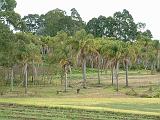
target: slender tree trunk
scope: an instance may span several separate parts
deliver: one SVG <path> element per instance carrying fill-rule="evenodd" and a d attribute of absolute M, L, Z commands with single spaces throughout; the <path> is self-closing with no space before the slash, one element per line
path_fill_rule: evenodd
<path fill-rule="evenodd" d="M 6 67 L 5 69 L 5 74 L 4 72 L 5 76 L 5 83 L 4 83 L 7 87 L 8 79 L 8 71 Z"/>
<path fill-rule="evenodd" d="M 158 57 L 157 64 L 157 68 L 159 71 L 160 67 L 160 57 Z"/>
<path fill-rule="evenodd" d="M 13 67 L 11 69 L 11 87 L 10 91 L 13 91 L 13 84 L 14 80 L 13 82 L 14 78 L 14 74 Z"/>
<path fill-rule="evenodd" d="M 100 75 L 100 68 L 98 66 L 98 84 L 101 84 Z"/>
<path fill-rule="evenodd" d="M 82 69 L 83 81 L 83 88 L 86 88 L 86 59 L 84 57 L 82 65 Z"/>
<path fill-rule="evenodd" d="M 151 63 L 151 75 L 155 74 L 154 73 L 154 63 Z"/>
<path fill-rule="evenodd" d="M 42 78 L 43 84 L 45 87 L 45 69 L 43 61 L 42 63 Z"/>
<path fill-rule="evenodd" d="M 66 64 L 64 70 L 65 68 L 65 92 L 67 92 L 68 83 L 67 78 L 67 67 Z"/>
<path fill-rule="evenodd" d="M 21 73 L 22 71 L 22 74 L 23 86 L 24 88 L 25 86 L 25 66 L 23 66 L 22 69 Z"/>
<path fill-rule="evenodd" d="M 49 83 L 51 86 L 52 82 L 52 74 L 50 77 L 50 83 Z"/>
<path fill-rule="evenodd" d="M 92 58 L 91 63 L 91 67 L 93 71 L 94 65 L 94 63 Z"/>
<path fill-rule="evenodd" d="M 32 82 L 34 85 L 34 60 L 32 60 Z"/>
<path fill-rule="evenodd" d="M 160 68 L 160 54 L 158 49 L 157 51 L 157 70 L 159 70 Z"/>
<path fill-rule="evenodd" d="M 125 64 L 126 70 L 126 87 L 128 87 L 128 62 L 127 60 Z"/>
<path fill-rule="evenodd" d="M 102 83 L 101 82 L 100 79 L 100 68 L 101 60 L 99 56 L 98 61 L 98 84 Z"/>
<path fill-rule="evenodd" d="M 34 86 L 35 82 L 35 81 L 37 77 L 37 70 L 33 59 L 32 62 L 32 82 Z"/>
<path fill-rule="evenodd" d="M 3 68 L 4 74 L 3 73 L 4 81 L 2 81 L 2 84 L 6 84 L 6 68 L 5 67 Z"/>
<path fill-rule="evenodd" d="M 147 66 L 148 68 L 147 64 L 147 60 L 144 61 L 145 70 L 147 70 Z"/>
<path fill-rule="evenodd" d="M 35 85 L 35 80 L 37 80 L 38 73 L 37 72 L 37 68 L 34 63 L 34 83 Z"/>
<path fill-rule="evenodd" d="M 25 63 L 25 68 L 24 72 L 25 76 L 25 94 L 27 94 L 28 81 L 28 71 L 27 67 L 28 69 L 28 65 L 29 64 Z"/>
<path fill-rule="evenodd" d="M 154 67 L 153 68 L 155 73 L 156 69 L 156 62 L 154 62 Z"/>
<path fill-rule="evenodd" d="M 119 81 L 118 77 L 119 69 L 119 61 L 117 61 L 116 66 L 116 91 L 119 91 Z"/>
<path fill-rule="evenodd" d="M 105 71 L 105 75 L 107 75 L 108 71 L 108 67 L 105 63 L 104 69 Z"/>
<path fill-rule="evenodd" d="M 70 82 L 72 73 L 71 65 L 68 65 L 69 70 L 69 74 L 68 77 L 69 75 L 68 84 L 69 88 L 71 85 L 70 84 L 71 80 Z"/>
<path fill-rule="evenodd" d="M 114 83 L 114 68 L 113 66 L 111 71 L 112 83 L 112 87 Z"/>
<path fill-rule="evenodd" d="M 63 85 L 63 74 L 61 72 L 61 85 Z"/>
<path fill-rule="evenodd" d="M 20 79 L 23 83 L 23 87 L 25 87 L 24 75 L 25 71 L 24 72 L 25 69 L 23 65 L 21 66 L 20 67 Z"/>
<path fill-rule="evenodd" d="M 98 58 L 100 59 L 99 62 L 100 60 L 99 64 L 101 71 L 101 76 L 103 72 L 103 69 L 104 61 L 102 57 Z"/>

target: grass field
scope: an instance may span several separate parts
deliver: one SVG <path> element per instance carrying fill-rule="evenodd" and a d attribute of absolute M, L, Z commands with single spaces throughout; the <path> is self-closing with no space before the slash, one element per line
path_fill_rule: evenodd
<path fill-rule="evenodd" d="M 151 75 L 146 72 L 148 71 L 129 71 L 129 87 L 125 88 L 125 78 L 124 71 L 120 71 L 119 82 L 119 93 L 115 89 L 115 84 L 111 87 L 111 77 L 109 73 L 101 75 L 101 83 L 99 86 L 97 83 L 97 72 L 87 72 L 87 89 L 82 89 L 77 83 L 81 82 L 82 75 L 78 72 L 74 72 L 68 79 L 71 86 L 72 87 L 68 87 L 67 92 L 63 92 L 64 88 L 64 84 L 60 85 L 60 79 L 57 75 L 53 77 L 52 84 L 48 83 L 50 82 L 47 78 L 40 84 L 33 85 L 30 80 L 28 88 L 28 93 L 24 95 L 24 87 L 15 84 L 14 89 L 11 93 L 10 91 L 10 87 L 4 86 L 0 87 L 0 120 L 160 120 L 160 79 L 160 74 Z M 77 88 L 80 88 L 80 92 L 78 95 L 76 92 Z M 57 94 L 57 90 L 63 91 Z M 143 98 L 145 97 L 151 97 L 149 98 Z"/>
<path fill-rule="evenodd" d="M 52 97 L 50 98 L 62 97 L 77 98 L 75 97 L 82 98 L 102 98 L 123 97 L 153 97 L 155 98 L 160 97 L 160 74 L 151 75 L 149 71 L 143 71 L 145 70 L 137 71 L 129 71 L 129 86 L 127 89 L 125 86 L 125 71 L 120 70 L 119 81 L 119 91 L 117 94 L 116 89 L 115 80 L 114 82 L 114 86 L 111 86 L 111 75 L 109 70 L 106 75 L 104 71 L 101 75 L 101 85 L 98 85 L 97 72 L 94 68 L 92 74 L 92 70 L 88 70 L 87 73 L 87 89 L 82 89 L 82 84 L 80 84 L 82 81 L 82 74 L 78 71 L 73 71 L 73 74 L 69 75 L 68 76 L 68 80 L 71 87 L 68 87 L 67 93 L 63 93 L 63 92 L 57 95 L 57 91 L 63 91 L 64 89 L 64 82 L 61 86 L 60 80 L 61 81 L 58 75 L 53 77 L 53 78 L 50 85 L 50 80 L 49 78 L 45 78 L 43 82 L 41 79 L 39 80 L 34 81 L 38 84 L 33 84 L 30 79 L 29 82 L 28 89 L 28 93 L 26 96 L 24 93 L 24 88 L 21 84 L 21 86 L 16 82 L 15 81 L 13 92 L 10 92 L 10 84 L 7 86 L 1 86 L 0 89 L 0 96 L 3 97 L 39 97 Z M 79 94 L 76 94 L 76 91 L 77 87 L 81 89 Z"/>
<path fill-rule="evenodd" d="M 38 120 L 40 119 L 45 120 L 72 120 L 70 119 L 79 120 L 114 120 L 118 119 L 133 120 L 159 120 L 160 118 L 160 99 L 148 98 L 144 99 L 144 98 L 101 98 L 83 98 L 79 99 L 75 98 L 67 98 L 63 99 L 53 98 L 1 98 L 0 101 L 0 119 L 5 120 L 22 119 L 20 120 L 26 119 L 31 120 L 29 119 Z"/>

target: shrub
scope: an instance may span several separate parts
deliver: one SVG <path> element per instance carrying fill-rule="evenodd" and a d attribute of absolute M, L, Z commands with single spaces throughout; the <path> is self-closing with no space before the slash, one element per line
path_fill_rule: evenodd
<path fill-rule="evenodd" d="M 160 68 L 157 68 L 157 72 L 160 72 Z"/>
<path fill-rule="evenodd" d="M 152 96 L 146 93 L 142 93 L 138 95 L 141 97 L 144 98 L 152 98 Z"/>
<path fill-rule="evenodd" d="M 158 92 L 154 95 L 152 96 L 155 98 L 160 98 L 160 91 Z"/>
<path fill-rule="evenodd" d="M 148 90 L 148 92 L 153 92 L 153 89 L 151 85 Z"/>
<path fill-rule="evenodd" d="M 126 95 L 137 96 L 137 95 L 136 91 L 132 88 L 132 89 L 128 91 L 125 93 Z"/>

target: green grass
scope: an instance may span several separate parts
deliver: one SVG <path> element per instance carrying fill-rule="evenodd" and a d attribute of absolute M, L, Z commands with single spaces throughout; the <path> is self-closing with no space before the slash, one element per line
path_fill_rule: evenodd
<path fill-rule="evenodd" d="M 132 114 L 116 113 L 112 112 L 87 110 L 83 110 L 68 108 L 61 108 L 55 107 L 57 108 L 45 107 L 26 106 L 18 105 L 8 105 L 5 104 L 1 105 L 0 118 L 0 119 L 7 120 L 22 120 L 26 119 L 31 120 L 118 120 L 122 119 L 133 120 L 153 120 L 158 120 L 159 118 L 158 116 L 142 115 L 136 115 Z"/>
<path fill-rule="evenodd" d="M 55 97 L 54 98 L 58 97 L 59 98 L 96 98 L 111 98 L 116 97 L 120 98 L 125 97 L 125 98 L 131 97 L 154 98 L 160 98 L 160 87 L 157 85 L 151 86 L 135 87 L 129 87 L 127 88 L 122 85 L 119 86 L 119 92 L 116 92 L 116 86 L 106 85 L 108 84 L 102 83 L 100 86 L 94 81 L 91 80 L 88 82 L 87 89 L 82 89 L 81 87 L 79 94 L 76 93 L 77 88 L 79 88 L 79 85 L 71 86 L 73 86 L 73 88 L 69 87 L 68 88 L 67 92 L 62 92 L 58 94 L 57 93 L 56 91 L 59 90 L 63 91 L 64 90 L 64 86 L 49 85 L 45 86 L 29 86 L 28 88 L 28 92 L 26 95 L 24 92 L 24 87 L 17 87 L 19 88 L 14 87 L 14 91 L 12 92 L 10 92 L 10 88 L 5 87 L 5 89 L 3 95 L 0 95 L 0 97 L 22 97 L 28 97 L 32 98 L 33 97 L 51 98 Z M 134 92 L 132 90 L 133 88 Z M 2 89 L 1 87 L 0 89 Z M 151 88 L 153 89 L 150 89 Z"/>
<path fill-rule="evenodd" d="M 117 119 L 138 120 L 159 120 L 160 118 L 160 99 L 157 99 L 131 98 L 83 98 L 79 99 L 75 98 L 65 98 L 67 99 L 59 98 L 1 98 L 0 101 L 0 119 L 6 120 L 13 119 L 23 119 L 21 118 L 30 119 L 37 119 L 37 120 L 41 119 L 45 120 L 46 119 L 48 120 L 58 118 L 55 120 L 72 120 L 70 119 L 79 120 L 109 120 L 107 119 L 113 120 Z"/>
<path fill-rule="evenodd" d="M 73 73 L 68 79 L 73 87 L 69 87 L 67 93 L 63 92 L 59 94 L 55 94 L 57 90 L 64 90 L 64 85 L 60 86 L 60 79 L 58 75 L 53 77 L 52 84 L 48 84 L 50 80 L 46 79 L 45 84 L 43 86 L 44 81 L 41 81 L 42 84 L 38 85 L 29 84 L 28 89 L 28 94 L 24 94 L 24 87 L 20 86 L 18 87 L 14 86 L 14 91 L 9 93 L 10 89 L 8 85 L 8 87 L 0 87 L 0 92 L 4 94 L 2 94 L 0 100 L 0 120 L 47 120 L 118 120 L 122 119 L 131 120 L 160 120 L 160 99 L 156 98 L 138 98 L 141 97 L 158 97 L 160 88 L 157 83 L 160 76 L 158 74 L 154 75 L 148 75 L 147 71 L 131 71 L 129 73 L 129 83 L 130 87 L 128 88 L 125 87 L 125 80 L 124 71 L 120 71 L 119 84 L 119 92 L 115 92 L 115 85 L 111 87 L 110 71 L 106 75 L 104 72 L 101 76 L 101 84 L 102 85 L 98 86 L 97 81 L 97 74 L 95 68 L 94 70 L 88 69 L 87 72 L 87 89 L 82 89 L 78 84 L 82 79 L 81 70 L 73 71 Z M 131 92 L 126 96 L 126 93 L 132 89 L 138 94 L 134 97 Z M 76 93 L 76 89 L 80 87 L 81 89 L 79 94 Z"/>
<path fill-rule="evenodd" d="M 139 98 L 100 98 L 80 98 L 82 99 L 74 98 L 64 98 L 66 99 L 61 98 L 57 99 L 59 98 L 1 98 L 0 101 L 2 103 L 12 103 L 24 105 L 34 105 L 38 106 L 57 107 L 61 106 L 64 107 L 82 108 L 91 109 L 98 109 L 103 111 L 108 110 L 114 110 L 118 112 L 123 111 L 130 112 L 131 109 L 131 113 L 136 112 L 134 113 L 141 111 L 141 114 L 148 114 L 152 115 L 160 114 L 160 99 L 156 98 L 158 99 L 149 98 L 151 99 Z M 152 109 L 152 111 L 149 110 Z"/>

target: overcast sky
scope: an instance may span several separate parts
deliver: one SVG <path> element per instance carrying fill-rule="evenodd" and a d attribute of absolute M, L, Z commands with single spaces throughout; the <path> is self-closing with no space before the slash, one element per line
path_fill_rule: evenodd
<path fill-rule="evenodd" d="M 29 14 L 33 14 L 35 13 L 40 14 L 44 14 L 48 12 L 50 10 L 57 8 L 64 10 L 68 13 L 70 13 L 70 9 L 72 8 L 76 8 L 79 13 L 84 21 L 87 22 L 92 18 L 94 17 L 98 17 L 99 15 L 103 15 L 107 17 L 110 16 L 111 16 L 117 11 L 122 11 L 123 9 L 127 9 L 132 15 L 136 23 L 137 22 L 143 22 L 147 24 L 146 28 L 151 30 L 151 31 L 153 35 L 154 39 L 160 39 L 160 13 L 159 15 L 160 9 L 160 0 L 16 0 L 17 2 L 16 12 L 17 12 L 23 16 Z"/>

